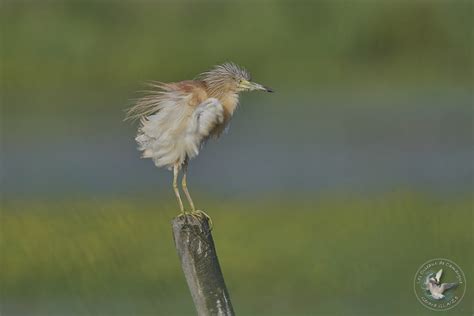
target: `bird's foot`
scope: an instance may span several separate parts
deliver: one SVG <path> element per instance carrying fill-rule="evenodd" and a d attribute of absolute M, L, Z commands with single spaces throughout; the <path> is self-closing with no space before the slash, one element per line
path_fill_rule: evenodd
<path fill-rule="evenodd" d="M 186 219 L 187 216 L 191 214 L 185 210 L 182 210 L 177 216 L 177 218 L 182 218 Z"/>
<path fill-rule="evenodd" d="M 213 226 L 213 223 L 211 218 L 208 214 L 203 211 L 199 210 L 193 210 L 195 211 L 191 211 L 190 215 L 195 217 L 199 219 L 203 219 L 203 218 L 207 220 L 209 226 L 209 230 L 212 230 Z"/>

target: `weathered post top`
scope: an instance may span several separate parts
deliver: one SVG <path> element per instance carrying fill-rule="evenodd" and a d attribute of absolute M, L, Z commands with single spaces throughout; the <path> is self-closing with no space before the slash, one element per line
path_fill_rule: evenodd
<path fill-rule="evenodd" d="M 197 311 L 199 316 L 209 316 L 213 315 L 224 316 L 233 316 L 235 315 L 219 264 L 214 243 L 207 218 L 188 215 L 175 217 L 172 222 L 173 233 L 175 244 L 182 266 L 183 271 Z"/>

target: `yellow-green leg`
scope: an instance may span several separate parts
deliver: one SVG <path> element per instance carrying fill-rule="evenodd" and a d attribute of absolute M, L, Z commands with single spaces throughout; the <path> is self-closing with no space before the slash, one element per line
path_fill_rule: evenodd
<path fill-rule="evenodd" d="M 178 181 L 179 165 L 177 164 L 175 164 L 173 168 L 173 189 L 179 205 L 180 209 L 182 215 L 185 215 L 185 212 L 182 200 L 181 199 L 177 182 Z"/>
<path fill-rule="evenodd" d="M 188 201 L 191 208 L 191 211 L 194 212 L 196 211 L 195 208 L 193 201 L 187 187 L 187 163 L 184 163 L 182 168 L 183 172 L 182 183 L 182 188 Z"/>
<path fill-rule="evenodd" d="M 182 183 L 182 188 L 189 203 L 191 208 L 191 215 L 196 216 L 201 218 L 204 217 L 208 220 L 210 229 L 212 229 L 213 224 L 211 218 L 205 212 L 200 210 L 196 210 L 192 199 L 187 187 L 187 162 L 185 162 L 182 167 L 183 173 Z"/>

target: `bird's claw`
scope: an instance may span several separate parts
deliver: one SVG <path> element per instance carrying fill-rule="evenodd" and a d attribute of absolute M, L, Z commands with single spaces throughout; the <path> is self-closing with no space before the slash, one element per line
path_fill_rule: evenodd
<path fill-rule="evenodd" d="M 209 226 L 209 230 L 212 230 L 213 226 L 213 223 L 211 218 L 208 214 L 203 211 L 199 210 L 195 210 L 191 212 L 190 215 L 197 218 L 197 219 L 201 219 L 205 218 L 207 221 Z"/>
<path fill-rule="evenodd" d="M 182 211 L 178 214 L 176 218 L 182 219 L 180 218 L 182 218 L 186 220 L 187 216 L 190 215 L 189 213 L 183 210 L 184 211 Z"/>
<path fill-rule="evenodd" d="M 183 211 L 176 217 L 181 219 L 182 218 L 186 221 L 188 220 L 188 216 L 191 216 L 198 220 L 206 219 L 208 223 L 209 227 L 209 231 L 213 229 L 213 223 L 211 218 L 208 214 L 203 211 L 199 210 L 195 210 L 190 212 L 184 211 Z"/>

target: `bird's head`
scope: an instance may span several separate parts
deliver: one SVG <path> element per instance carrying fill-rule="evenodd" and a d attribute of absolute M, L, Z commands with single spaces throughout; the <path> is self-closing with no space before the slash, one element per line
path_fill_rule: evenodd
<path fill-rule="evenodd" d="M 439 283 L 435 276 L 433 275 L 428 278 L 428 283 L 430 284 L 437 285 Z"/>
<path fill-rule="evenodd" d="M 245 69 L 233 63 L 225 63 L 217 66 L 199 76 L 205 82 L 214 93 L 218 94 L 229 93 L 227 92 L 236 93 L 247 91 L 254 91 L 256 90 L 269 92 L 273 92 L 272 89 L 252 81 L 249 72 Z"/>

